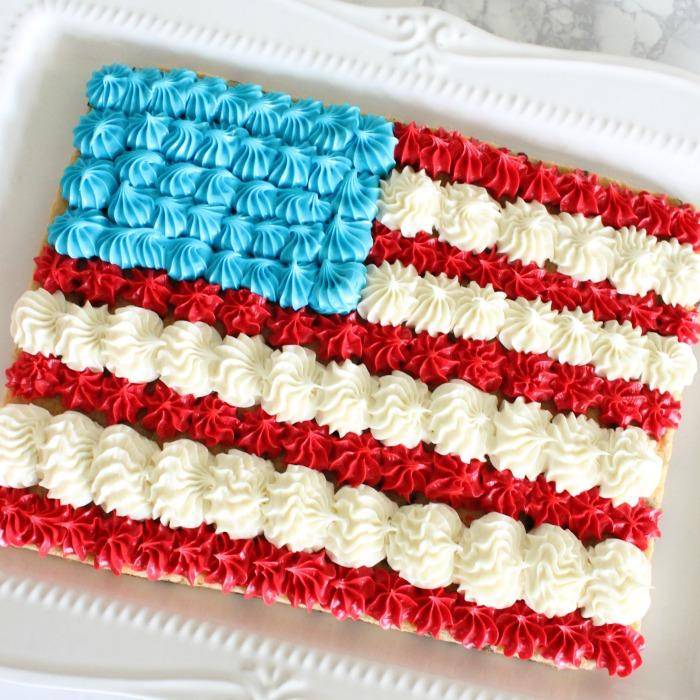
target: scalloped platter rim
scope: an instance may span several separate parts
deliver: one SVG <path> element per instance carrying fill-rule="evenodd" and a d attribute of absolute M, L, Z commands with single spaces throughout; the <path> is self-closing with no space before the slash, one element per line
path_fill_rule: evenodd
<path fill-rule="evenodd" d="M 0 262 L 0 303 L 6 320 L 14 299 L 25 289 L 60 174 L 71 152 L 70 128 L 84 108 L 83 86 L 92 69 L 106 62 L 181 66 L 334 101 L 346 99 L 368 110 L 455 128 L 564 164 L 580 164 L 626 181 L 700 202 L 700 124 L 688 116 L 700 112 L 700 81 L 693 75 L 639 61 L 557 51 L 500 40 L 444 13 L 428 9 L 368 8 L 326 0 L 261 0 L 255 3 L 204 0 L 174 8 L 166 1 L 10 0 L 0 10 L 1 137 L 7 170 L 15 176 L 0 178 L 0 206 L 15 264 L 5 255 Z M 56 692 L 115 693 L 127 697 L 277 698 L 322 698 L 332 686 L 334 697 L 510 698 L 615 696 L 621 698 L 692 697 L 699 692 L 700 606 L 694 599 L 694 583 L 700 579 L 700 564 L 685 557 L 686 531 L 700 524 L 692 496 L 700 486 L 700 477 L 693 467 L 700 439 L 689 427 L 700 418 L 700 386 L 686 393 L 684 422 L 676 440 L 663 525 L 666 534 L 656 549 L 654 602 L 644 627 L 648 642 L 644 667 L 628 680 L 610 680 L 602 673 L 559 672 L 533 663 L 512 661 L 358 623 L 338 624 L 329 617 L 183 587 L 115 577 L 74 564 L 19 551 L 0 551 L 0 607 L 5 633 L 0 640 L 0 689 L 26 687 L 33 697 L 56 697 Z M 9 337 L 2 357 L 5 367 L 10 359 Z"/>

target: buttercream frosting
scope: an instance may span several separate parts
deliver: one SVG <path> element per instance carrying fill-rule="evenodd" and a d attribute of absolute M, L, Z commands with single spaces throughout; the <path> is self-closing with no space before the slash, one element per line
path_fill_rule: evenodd
<path fill-rule="evenodd" d="M 323 373 L 321 397 L 315 419 L 322 425 L 328 426 L 328 429 L 342 437 L 349 433 L 363 433 L 370 425 L 370 402 L 378 387 L 378 381 L 371 376 L 366 367 L 347 360 L 340 364 L 334 361 L 328 364 Z"/>
<path fill-rule="evenodd" d="M 342 566 L 373 566 L 382 560 L 417 588 L 436 589 L 456 582 L 465 598 L 500 609 L 522 599 L 534 611 L 546 616 L 565 615 L 579 608 L 597 624 L 616 622 L 627 624 L 645 614 L 650 584 L 648 559 L 633 545 L 611 539 L 588 549 L 569 531 L 553 525 L 540 525 L 526 534 L 520 522 L 493 512 L 465 526 L 454 508 L 435 503 L 398 506 L 370 486 L 334 488 L 320 471 L 292 464 L 283 472 L 276 472 L 271 463 L 235 450 L 213 456 L 202 444 L 183 438 L 159 446 L 123 424 L 102 428 L 83 415 L 69 413 L 50 418 L 48 412 L 31 404 L 13 404 L 0 408 L 0 455 L 14 454 L 20 461 L 0 461 L 0 485 L 20 481 L 28 487 L 58 477 L 57 467 L 69 483 L 62 491 L 68 499 L 85 498 L 88 492 L 104 510 L 135 519 L 154 517 L 170 527 L 196 528 L 202 523 L 210 523 L 233 538 L 249 538 L 262 532 L 273 545 L 296 551 L 314 552 L 325 548 L 333 560 Z M 67 458 L 60 468 L 52 450 Z"/>
<path fill-rule="evenodd" d="M 160 519 L 163 524 L 173 527 L 195 527 L 204 522 L 206 501 L 214 485 L 211 467 L 213 457 L 202 444 L 186 439 L 180 439 L 166 444 L 153 458 L 151 473 L 151 499 L 154 517 Z"/>
<path fill-rule="evenodd" d="M 214 328 L 202 322 L 191 323 L 184 321 L 177 321 L 164 329 L 161 335 L 162 344 L 157 353 L 157 363 L 161 379 L 167 384 L 180 393 L 202 396 L 212 391 L 212 375 L 217 359 L 217 350 L 222 344 L 222 339 Z"/>
<path fill-rule="evenodd" d="M 461 531 L 461 522 L 456 512 L 447 505 L 430 503 L 426 505 L 418 504 L 405 506 L 399 509 L 391 520 L 387 549 L 387 563 L 404 578 L 421 588 L 436 588 L 449 585 L 453 581 L 455 557 L 458 548 L 457 539 Z"/>
<path fill-rule="evenodd" d="M 3 486 L 22 488 L 36 484 L 41 470 L 40 461 L 40 452 L 44 439 L 44 434 L 50 418 L 49 412 L 42 408 L 32 404 L 10 404 L 0 408 L 0 481 Z"/>
<path fill-rule="evenodd" d="M 239 450 L 234 449 L 217 454 L 210 464 L 211 485 L 206 495 L 205 522 L 214 524 L 217 532 L 225 532 L 234 539 L 252 538 L 261 534 L 264 526 L 263 507 L 268 501 L 267 486 L 274 474 L 274 468 L 271 462 Z"/>
<path fill-rule="evenodd" d="M 501 211 L 500 205 L 482 188 L 472 185 L 451 182 L 441 189 L 442 199 L 440 211 L 436 223 L 439 238 L 463 250 L 478 253 L 494 246 L 498 240 Z"/>
<path fill-rule="evenodd" d="M 417 303 L 416 290 L 420 278 L 412 266 L 405 267 L 398 263 L 383 262 L 380 266 L 369 265 L 367 269 L 367 280 L 362 292 L 362 299 L 358 307 L 358 312 L 371 323 L 378 323 L 382 325 L 400 325 L 409 319 Z"/>
<path fill-rule="evenodd" d="M 384 225 L 401 231 L 403 235 L 411 237 L 420 231 L 432 231 L 439 213 L 441 204 L 441 194 L 439 184 L 434 181 L 423 171 L 416 172 L 408 165 L 400 171 L 393 171 L 387 180 L 381 181 L 382 196 L 379 202 L 379 219 Z"/>
<path fill-rule="evenodd" d="M 571 495 L 576 495 L 593 487 L 601 482 L 601 459 L 608 454 L 608 432 L 600 427 L 596 422 L 583 416 L 578 416 L 571 414 L 558 414 L 553 417 L 550 427 L 551 440 L 547 447 L 547 460 L 545 472 L 548 481 L 554 482 L 558 491 L 568 491 Z"/>
<path fill-rule="evenodd" d="M 430 440 L 435 446 L 435 450 L 442 454 L 456 454 L 465 462 L 475 459 L 483 460 L 492 447 L 495 431 L 494 420 L 498 407 L 497 396 L 479 390 L 462 380 L 453 380 L 439 386 L 431 393 L 429 432 Z"/>
<path fill-rule="evenodd" d="M 60 292 L 52 294 L 41 288 L 29 293 L 25 293 L 16 301 L 11 314 L 11 334 L 16 345 L 33 354 L 44 352 L 49 353 L 55 348 L 57 341 L 57 323 L 66 310 L 66 303 L 64 295 Z"/>
<path fill-rule="evenodd" d="M 267 487 L 268 499 L 263 508 L 265 538 L 277 546 L 286 546 L 293 551 L 313 551 L 323 547 L 328 529 L 333 519 L 333 487 L 321 473 L 299 465 L 289 465 L 284 473 L 274 473 Z"/>
<path fill-rule="evenodd" d="M 542 268 L 548 263 L 556 265 L 559 272 L 578 281 L 595 283 L 609 280 L 620 294 L 644 295 L 651 290 L 658 292 L 665 303 L 692 306 L 700 300 L 700 257 L 691 245 L 675 239 L 661 240 L 644 229 L 617 225 L 615 230 L 607 221 L 608 217 L 572 209 L 553 214 L 535 197 L 516 198 L 502 206 L 489 194 L 489 189 L 472 184 L 450 183 L 442 186 L 438 179 L 432 179 L 422 170 L 416 171 L 409 165 L 393 170 L 382 186 L 379 208 L 381 224 L 411 238 L 421 231 L 429 234 L 436 229 L 438 238 L 463 251 L 479 254 L 488 249 L 495 249 L 504 254 L 509 262 L 533 263 Z"/>
<path fill-rule="evenodd" d="M 261 405 L 269 413 L 284 421 L 300 421 L 313 419 L 319 407 L 323 370 L 316 360 L 314 353 L 308 349 L 297 346 L 285 346 L 282 351 L 277 351 L 271 355 L 268 376 Z"/>
<path fill-rule="evenodd" d="M 215 349 L 217 360 L 215 364 L 216 370 L 212 377 L 212 387 L 226 402 L 239 407 L 246 407 L 259 404 L 262 400 L 270 367 L 272 349 L 267 346 L 261 336 L 249 336 L 242 334 L 236 336 L 226 336 Z"/>
<path fill-rule="evenodd" d="M 370 399 L 369 414 L 370 429 L 374 437 L 388 445 L 396 445 L 401 444 L 407 447 L 414 447 L 427 438 L 428 428 L 430 392 L 425 384 L 402 372 L 397 371 L 379 378 L 378 389 Z"/>
<path fill-rule="evenodd" d="M 464 528 L 456 555 L 454 577 L 466 599 L 496 608 L 503 608 L 511 605 L 521 597 L 523 588 L 522 576 L 524 565 L 523 557 L 526 533 L 522 523 L 499 513 L 492 512 L 473 521 L 468 528 Z"/>
<path fill-rule="evenodd" d="M 584 545 L 570 532 L 549 524 L 543 524 L 530 531 L 525 539 L 523 578 L 523 599 L 528 606 L 548 617 L 565 614 L 576 608 L 585 591 L 588 580 L 590 565 Z"/>
<path fill-rule="evenodd" d="M 582 601 L 583 614 L 598 625 L 613 617 L 621 624 L 631 625 L 639 621 L 648 609 L 650 604 L 651 572 L 648 559 L 640 549 L 621 540 L 610 539 L 599 543 L 589 550 L 590 566 L 590 576 Z"/>
<path fill-rule="evenodd" d="M 387 540 L 391 519 L 398 509 L 397 505 L 382 493 L 366 485 L 355 487 L 344 486 L 335 493 L 333 515 L 325 540 L 325 548 L 331 559 L 340 565 L 349 567 L 374 566 L 387 557 Z"/>
<path fill-rule="evenodd" d="M 653 494 L 660 478 L 658 446 L 641 428 L 631 427 L 617 431 L 600 427 L 582 417 L 566 414 L 554 416 L 537 402 L 526 402 L 522 396 L 498 404 L 496 398 L 459 379 L 440 382 L 433 391 L 421 380 L 399 370 L 375 378 L 365 365 L 351 362 L 320 364 L 311 350 L 295 344 L 273 351 L 260 336 L 221 336 L 205 322 L 176 321 L 157 335 L 159 324 L 149 312 L 129 306 L 109 315 L 103 306 L 89 309 L 103 311 L 99 326 L 120 328 L 118 334 L 107 332 L 95 351 L 96 369 L 101 370 L 108 361 L 130 382 L 156 377 L 180 394 L 204 397 L 214 391 L 229 404 L 243 409 L 258 404 L 278 421 L 296 423 L 313 419 L 340 437 L 369 430 L 374 438 L 388 446 L 416 447 L 422 443 L 432 443 L 439 454 L 459 456 L 463 461 L 488 458 L 499 471 L 509 470 L 518 479 L 533 479 L 543 473 L 558 490 L 576 494 L 600 484 L 602 496 L 614 498 L 616 503 L 634 503 Z M 48 344 L 37 344 L 29 329 L 20 340 L 46 355 L 56 354 L 65 344 L 40 331 L 39 335 Z M 14 325 L 19 328 L 25 308 L 35 308 L 34 296 L 55 306 L 61 297 L 28 291 Z M 673 369 L 673 375 L 689 376 L 695 361 L 682 355 L 668 360 Z M 635 460 L 644 466 L 642 478 L 636 473 Z M 660 347 L 658 362 L 664 362 L 662 352 L 671 352 L 668 347 Z M 56 313 L 61 319 L 67 316 L 59 302 Z M 116 347 L 107 347 L 114 340 Z"/>
<path fill-rule="evenodd" d="M 112 425 L 102 431 L 94 447 L 89 477 L 94 502 L 108 512 L 115 511 L 117 515 L 140 519 L 152 518 L 154 514 L 151 504 L 151 473 L 155 456 L 159 451 L 157 445 L 127 425 Z"/>
<path fill-rule="evenodd" d="M 160 375 L 160 367 L 158 363 L 158 353 L 164 346 L 165 341 L 161 338 L 163 331 L 163 322 L 155 312 L 135 306 L 117 308 L 114 313 L 109 316 L 102 347 L 104 367 L 117 376 L 127 378 L 135 382 L 149 382 L 155 380 Z"/>
<path fill-rule="evenodd" d="M 573 215 L 562 211 L 556 218 L 556 234 L 552 261 L 556 264 L 559 271 L 577 280 L 597 282 L 607 279 L 615 268 L 615 233 L 612 228 L 602 225 L 601 217 L 588 218 L 579 213 Z"/>
<path fill-rule="evenodd" d="M 76 507 L 84 506 L 93 500 L 91 469 L 94 457 L 94 451 L 102 431 L 96 423 L 82 413 L 67 411 L 50 419 L 45 426 L 43 440 L 38 440 L 39 447 L 39 485 L 47 489 L 49 497 L 58 499 L 63 503 Z"/>
<path fill-rule="evenodd" d="M 535 479 L 537 475 L 543 472 L 547 464 L 548 448 L 551 441 L 550 424 L 547 413 L 536 402 L 528 403 L 519 397 L 513 402 L 504 402 L 494 418 L 494 434 L 493 445 L 489 455 L 492 463 L 496 469 L 503 470 L 507 469 L 517 478 Z"/>
<path fill-rule="evenodd" d="M 509 298 L 502 292 L 496 292 L 490 284 L 481 287 L 473 281 L 464 286 L 445 275 L 419 274 L 412 265 L 384 261 L 378 266 L 371 264 L 367 266 L 367 280 L 357 312 L 369 322 L 395 326 L 407 325 L 418 331 L 426 331 L 432 335 L 450 334 L 477 340 L 498 339 L 507 350 L 547 355 L 558 362 L 580 365 L 591 364 L 597 374 L 608 379 L 637 380 L 654 377 L 654 389 L 670 391 L 677 396 L 691 381 L 696 369 L 686 345 L 675 338 L 664 337 L 665 350 L 661 353 L 654 333 L 644 333 L 629 321 L 608 320 L 603 323 L 578 309 L 553 310 L 551 302 L 521 297 Z"/>
<path fill-rule="evenodd" d="M 555 224 L 545 207 L 540 202 L 526 202 L 518 198 L 515 202 L 507 202 L 499 221 L 498 246 L 499 251 L 505 253 L 510 261 L 519 260 L 525 263 L 534 263 L 541 266 L 548 260 L 553 259 L 556 229 Z"/>

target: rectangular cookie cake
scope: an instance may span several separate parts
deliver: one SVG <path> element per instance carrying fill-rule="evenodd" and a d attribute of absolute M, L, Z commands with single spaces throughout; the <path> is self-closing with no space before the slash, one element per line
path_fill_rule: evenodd
<path fill-rule="evenodd" d="M 694 376 L 700 290 L 700 216 L 692 206 L 583 172 L 543 163 L 458 133 L 390 121 L 347 104 L 329 105 L 178 69 L 168 71 L 112 65 L 96 71 L 87 84 L 88 110 L 74 129 L 75 156 L 65 171 L 29 289 L 15 304 L 10 326 L 17 353 L 8 371 L 5 405 L 0 410 L 0 543 L 77 560 L 119 573 L 215 588 L 307 608 L 565 667 L 601 668 L 625 676 L 641 664 L 639 623 L 650 605 L 651 554 L 681 395 Z"/>

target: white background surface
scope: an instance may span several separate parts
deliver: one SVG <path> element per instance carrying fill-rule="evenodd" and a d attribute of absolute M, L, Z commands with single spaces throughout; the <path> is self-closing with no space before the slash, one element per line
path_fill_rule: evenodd
<path fill-rule="evenodd" d="M 604 52 L 621 56 L 633 56 L 658 61 L 700 74 L 700 0 L 352 0 L 361 4 L 379 4 L 412 5 L 439 8 L 504 38 L 560 48 Z"/>
<path fill-rule="evenodd" d="M 0 260 L 0 312 L 6 328 L 12 302 L 25 287 L 60 174 L 70 154 L 70 130 L 84 108 L 84 85 L 94 67 L 117 60 L 135 64 L 181 65 L 237 79 L 252 79 L 296 94 L 356 102 L 366 109 L 442 124 L 565 163 L 580 163 L 640 185 L 666 190 L 699 202 L 700 90 L 697 79 L 680 71 L 586 55 L 568 55 L 494 40 L 446 15 L 422 10 L 382 12 L 313 1 L 267 0 L 254 3 L 201 0 L 191 4 L 130 0 L 117 3 L 80 0 L 0 3 L 0 21 L 5 39 L 0 56 L 0 135 L 4 166 L 0 194 L 5 250 Z M 700 563 L 687 546 L 700 525 L 695 495 L 700 492 L 699 449 L 700 387 L 688 391 L 668 486 L 662 539 L 655 554 L 653 607 L 644 625 L 648 644 L 644 668 L 627 680 L 610 680 L 603 674 L 556 672 L 543 666 L 504 659 L 357 623 L 338 624 L 331 618 L 204 591 L 113 576 L 61 560 L 41 560 L 32 552 L 0 551 L 0 697 L 61 697 L 55 688 L 118 692 L 129 697 L 266 698 L 445 698 L 692 698 L 700 692 L 697 655 L 700 648 L 700 606 L 697 601 Z M 51 689 L 21 691 L 7 681 L 45 685 Z M 8 336 L 0 362 L 9 362 Z"/>

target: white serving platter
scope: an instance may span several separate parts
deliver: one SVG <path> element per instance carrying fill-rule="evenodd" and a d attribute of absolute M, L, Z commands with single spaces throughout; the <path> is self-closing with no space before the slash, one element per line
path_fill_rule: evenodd
<path fill-rule="evenodd" d="M 7 328 L 11 304 L 26 286 L 60 174 L 71 152 L 71 129 L 84 107 L 84 85 L 94 67 L 116 61 L 139 65 L 181 66 L 331 101 L 351 101 L 370 111 L 456 128 L 542 158 L 585 167 L 700 204 L 700 82 L 695 76 L 649 63 L 544 49 L 500 40 L 436 10 L 364 8 L 323 0 L 181 0 L 103 0 L 7 0 L 0 4 L 0 139 L 3 168 L 0 177 L 0 203 L 4 249 L 0 259 L 0 318 Z M 315 698 L 578 698 L 691 698 L 700 695 L 700 563 L 693 540 L 700 528 L 697 495 L 700 491 L 700 384 L 688 392 L 668 484 L 662 539 L 655 550 L 653 606 L 645 621 L 645 666 L 627 680 L 610 679 L 603 673 L 565 672 L 356 623 L 336 623 L 332 618 L 201 590 L 122 577 L 23 551 L 0 551 L 0 697 L 93 697 L 98 694 L 145 698 L 246 698 L 284 700 Z M 10 339 L 6 332 L 0 362 L 6 367 L 10 358 Z"/>

